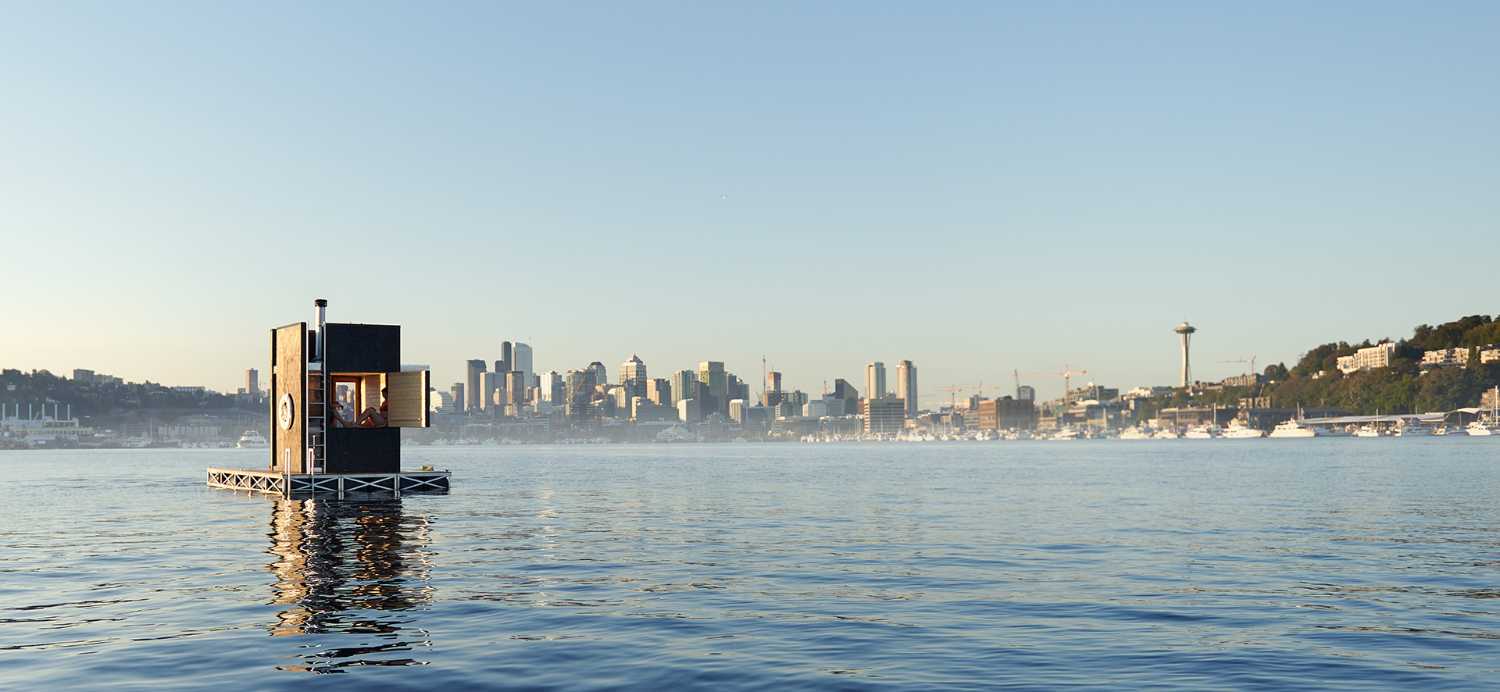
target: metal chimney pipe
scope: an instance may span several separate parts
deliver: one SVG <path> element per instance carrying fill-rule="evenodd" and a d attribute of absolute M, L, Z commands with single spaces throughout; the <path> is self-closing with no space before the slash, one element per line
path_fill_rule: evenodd
<path fill-rule="evenodd" d="M 326 299 L 319 298 L 314 300 L 315 310 L 316 338 L 316 360 L 323 361 L 326 342 L 325 341 L 326 308 L 328 303 Z"/>

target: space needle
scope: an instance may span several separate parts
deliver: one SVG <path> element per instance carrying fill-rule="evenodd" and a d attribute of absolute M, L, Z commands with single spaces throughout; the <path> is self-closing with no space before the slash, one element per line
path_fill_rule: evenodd
<path fill-rule="evenodd" d="M 1181 365 L 1180 386 L 1184 388 L 1190 386 L 1190 358 L 1189 354 L 1190 342 L 1190 336 L 1198 330 L 1185 320 L 1174 328 L 1174 332 L 1181 336 Z"/>

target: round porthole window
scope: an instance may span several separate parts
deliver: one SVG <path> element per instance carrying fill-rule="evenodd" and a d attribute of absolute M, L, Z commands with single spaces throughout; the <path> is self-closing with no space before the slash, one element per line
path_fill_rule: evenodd
<path fill-rule="evenodd" d="M 280 427 L 284 430 L 290 430 L 292 426 L 295 410 L 294 401 L 290 393 L 286 393 L 280 398 L 278 406 L 278 420 Z"/>

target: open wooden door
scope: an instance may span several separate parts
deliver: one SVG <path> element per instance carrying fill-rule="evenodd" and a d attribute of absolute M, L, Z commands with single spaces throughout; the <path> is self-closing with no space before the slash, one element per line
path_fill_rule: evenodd
<path fill-rule="evenodd" d="M 386 380 L 388 411 L 388 426 L 421 428 L 430 427 L 429 409 L 430 405 L 430 372 L 426 370 L 418 371 L 386 373 Z"/>
<path fill-rule="evenodd" d="M 296 323 L 272 330 L 272 350 L 273 354 L 270 399 L 272 440 L 271 449 L 271 470 L 283 473 L 305 473 L 306 459 L 307 348 L 308 340 L 306 323 Z"/>

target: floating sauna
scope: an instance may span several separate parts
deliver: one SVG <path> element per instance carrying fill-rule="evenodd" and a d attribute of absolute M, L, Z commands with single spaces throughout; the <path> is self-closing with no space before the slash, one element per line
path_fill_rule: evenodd
<path fill-rule="evenodd" d="M 400 429 L 430 427 L 430 373 L 426 368 L 400 365 L 400 326 L 325 322 L 327 300 L 317 299 L 313 327 L 302 321 L 271 330 L 272 359 L 269 394 L 272 433 L 269 466 L 263 470 L 209 468 L 206 475 L 209 486 L 269 493 L 290 497 L 360 493 L 402 494 L 412 492 L 446 492 L 450 486 L 448 471 L 402 471 L 400 461 Z"/>

